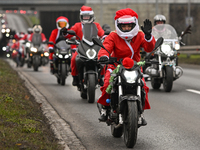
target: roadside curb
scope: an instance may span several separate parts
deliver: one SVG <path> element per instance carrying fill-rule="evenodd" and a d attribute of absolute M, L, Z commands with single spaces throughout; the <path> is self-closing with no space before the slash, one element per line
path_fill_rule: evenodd
<path fill-rule="evenodd" d="M 13 60 L 6 60 L 10 65 L 13 69 L 17 71 L 21 79 L 25 81 L 25 85 L 31 94 L 35 99 L 38 104 L 40 104 L 41 109 L 44 115 L 47 119 L 49 123 L 51 129 L 54 133 L 55 134 L 55 138 L 59 140 L 59 142 L 58 143 L 64 147 L 64 150 L 71 150 L 69 149 L 77 150 L 81 149 L 82 150 L 86 150 L 86 149 L 71 129 L 69 124 L 67 124 L 65 120 L 61 118 L 45 97 L 37 90 L 23 73 L 15 68 L 15 64 L 11 61 Z"/>

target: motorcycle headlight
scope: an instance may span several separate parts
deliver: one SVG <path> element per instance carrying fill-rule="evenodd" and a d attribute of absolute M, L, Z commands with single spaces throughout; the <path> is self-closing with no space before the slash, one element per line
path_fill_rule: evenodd
<path fill-rule="evenodd" d="M 58 56 L 59 58 L 63 58 L 63 55 L 59 54 Z"/>
<path fill-rule="evenodd" d="M 47 57 L 49 56 L 49 53 L 48 52 L 44 52 L 44 56 Z"/>
<path fill-rule="evenodd" d="M 163 45 L 165 44 L 161 45 L 161 50 L 165 55 L 170 56 L 174 55 L 174 51 L 171 49 L 170 45 Z"/>
<path fill-rule="evenodd" d="M 89 59 L 91 59 L 95 58 L 96 54 L 97 54 L 95 50 L 93 49 L 88 49 L 86 52 L 86 54 Z"/>
<path fill-rule="evenodd" d="M 28 42 L 26 43 L 26 47 L 30 47 L 31 44 Z"/>
<path fill-rule="evenodd" d="M 175 43 L 175 47 L 174 45 L 175 50 L 179 50 L 180 48 L 180 44 L 179 43 Z"/>
<path fill-rule="evenodd" d="M 2 29 L 1 32 L 4 33 L 7 31 L 4 29 Z"/>
<path fill-rule="evenodd" d="M 125 70 L 124 72 L 124 76 L 127 82 L 130 83 L 135 83 L 138 76 L 138 72 L 134 70 L 135 71 L 129 71 Z"/>
<path fill-rule="evenodd" d="M 6 51 L 6 47 L 5 46 L 1 48 L 3 49 L 1 50 Z"/>
<path fill-rule="evenodd" d="M 69 55 L 65 55 L 64 59 L 65 57 L 65 59 L 69 58 Z"/>
<path fill-rule="evenodd" d="M 6 33 L 7 31 L 9 34 L 10 30 L 11 29 L 6 29 Z"/>
<path fill-rule="evenodd" d="M 37 48 L 33 47 L 31 47 L 30 51 L 31 49 L 31 52 L 37 52 Z"/>

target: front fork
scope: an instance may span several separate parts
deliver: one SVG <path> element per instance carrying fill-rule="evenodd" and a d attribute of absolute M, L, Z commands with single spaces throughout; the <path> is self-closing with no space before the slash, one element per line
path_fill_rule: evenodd
<path fill-rule="evenodd" d="M 139 77 L 138 81 L 138 85 L 139 85 L 137 88 L 137 95 L 138 99 L 142 100 L 141 99 L 141 80 Z M 118 99 L 120 99 L 120 95 L 121 97 L 123 93 L 122 92 L 122 87 L 120 83 L 121 83 L 121 78 L 122 77 L 118 76 L 118 81 L 119 85 L 118 88 L 119 96 L 118 94 Z M 119 113 L 119 124 L 121 124 L 122 126 L 123 122 L 123 118 L 121 113 Z M 138 105 L 141 105 L 141 103 L 138 103 Z M 140 106 L 137 106 L 142 108 L 139 109 L 141 109 L 143 108 Z"/>

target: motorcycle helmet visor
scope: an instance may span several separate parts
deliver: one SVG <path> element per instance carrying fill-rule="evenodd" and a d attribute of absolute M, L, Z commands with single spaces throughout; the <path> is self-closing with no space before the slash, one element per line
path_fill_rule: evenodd
<path fill-rule="evenodd" d="M 67 26 L 67 22 L 61 21 L 59 21 L 58 24 L 59 27 L 62 28 Z"/>
<path fill-rule="evenodd" d="M 40 29 L 38 28 L 37 27 L 34 31 L 36 32 L 34 33 L 40 33 Z"/>
<path fill-rule="evenodd" d="M 84 14 L 80 16 L 82 21 L 85 22 L 89 22 L 87 23 L 91 22 L 92 18 L 93 20 L 93 15 Z"/>
<path fill-rule="evenodd" d="M 118 23 L 118 28 L 123 32 L 129 32 L 137 25 L 134 23 L 125 23 L 127 24 L 120 23 L 119 25 Z"/>

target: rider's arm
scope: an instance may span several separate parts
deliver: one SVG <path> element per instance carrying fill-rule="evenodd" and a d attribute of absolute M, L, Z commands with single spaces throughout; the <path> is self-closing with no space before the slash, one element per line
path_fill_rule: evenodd
<path fill-rule="evenodd" d="M 106 37 L 104 42 L 103 43 L 104 47 L 110 52 L 108 53 L 104 48 L 101 48 L 98 53 L 98 60 L 101 56 L 105 56 L 109 57 L 109 53 L 111 54 L 114 48 L 114 34 L 117 34 L 113 32 L 114 33 L 111 33 Z"/>
<path fill-rule="evenodd" d="M 99 23 L 95 22 L 94 22 L 97 27 L 98 31 L 98 35 L 101 39 L 102 38 L 104 34 L 104 30 L 102 28 Z"/>

